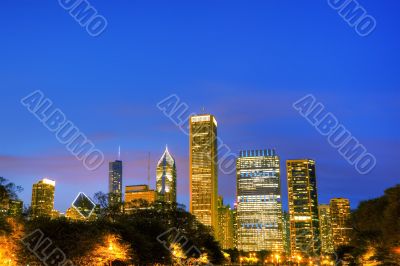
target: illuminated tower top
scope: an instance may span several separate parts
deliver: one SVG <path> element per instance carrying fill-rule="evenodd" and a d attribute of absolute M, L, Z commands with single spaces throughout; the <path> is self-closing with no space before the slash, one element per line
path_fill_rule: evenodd
<path fill-rule="evenodd" d="M 171 155 L 168 150 L 167 145 L 163 154 L 158 162 L 157 166 L 156 189 L 159 194 L 161 200 L 168 202 L 176 202 L 176 167 L 174 158 Z"/>

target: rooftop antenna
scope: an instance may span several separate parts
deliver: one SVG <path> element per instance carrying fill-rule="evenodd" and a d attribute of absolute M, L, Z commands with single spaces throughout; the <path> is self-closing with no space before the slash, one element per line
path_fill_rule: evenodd
<path fill-rule="evenodd" d="M 121 150 L 121 148 L 119 144 L 118 153 L 118 160 L 120 160 Z"/>
<path fill-rule="evenodd" d="M 204 115 L 205 113 L 205 107 L 203 107 L 205 106 L 201 107 L 201 111 Z"/>
<path fill-rule="evenodd" d="M 148 154 L 148 170 L 147 168 L 148 172 L 148 177 L 147 175 L 148 181 L 148 186 L 150 189 L 150 151 Z"/>

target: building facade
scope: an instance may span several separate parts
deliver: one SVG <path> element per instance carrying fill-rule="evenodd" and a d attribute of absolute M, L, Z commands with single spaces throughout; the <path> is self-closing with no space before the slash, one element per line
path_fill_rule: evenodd
<path fill-rule="evenodd" d="M 176 203 L 176 188 L 177 184 L 176 183 L 177 179 L 176 172 L 176 165 L 174 159 L 169 152 L 167 146 L 157 165 L 156 175 L 156 189 L 158 193 L 159 200 L 171 203 Z"/>
<path fill-rule="evenodd" d="M 109 204 L 111 205 L 115 205 L 122 204 L 122 175 L 123 171 L 122 162 L 123 161 L 117 160 L 113 162 L 109 162 Z"/>
<path fill-rule="evenodd" d="M 23 202 L 22 200 L 12 199 L 10 201 L 9 199 L 9 204 L 8 215 L 13 216 L 21 216 L 23 212 Z"/>
<path fill-rule="evenodd" d="M 321 252 L 324 256 L 325 255 L 333 254 L 334 251 L 332 235 L 332 228 L 331 219 L 330 206 L 328 205 L 323 204 L 318 206 L 319 214 L 320 229 L 321 245 Z"/>
<path fill-rule="evenodd" d="M 275 151 L 270 149 L 265 150 L 252 150 L 240 151 L 240 155 L 237 159 L 237 211 L 238 249 L 245 251 L 254 251 L 267 250 L 279 253 L 283 253 L 283 234 L 281 193 L 280 178 L 280 160 Z"/>
<path fill-rule="evenodd" d="M 41 180 L 37 183 L 33 184 L 32 193 L 32 199 L 31 204 L 32 212 L 31 214 L 33 218 L 42 217 L 52 217 L 52 215 L 54 208 L 55 181 L 46 178 Z"/>
<path fill-rule="evenodd" d="M 233 212 L 231 209 L 229 205 L 224 205 L 222 197 L 220 195 L 218 202 L 218 217 L 219 223 L 218 230 L 218 234 L 217 238 L 221 245 L 222 249 L 230 249 L 234 248 L 234 231 L 233 216 Z"/>
<path fill-rule="evenodd" d="M 308 159 L 300 159 L 298 160 L 287 160 L 286 166 L 287 170 L 288 197 L 290 221 L 290 231 L 291 253 L 292 256 L 312 257 L 320 255 L 320 238 L 318 210 L 318 202 L 316 176 L 315 161 Z"/>
<path fill-rule="evenodd" d="M 154 203 L 157 199 L 157 192 L 154 190 L 149 189 L 148 185 L 131 185 L 125 187 L 125 212 L 129 213 L 130 212 L 134 209 L 138 207 L 142 204 L 149 204 Z"/>
<path fill-rule="evenodd" d="M 189 159 L 190 167 L 190 212 L 204 225 L 212 227 L 215 235 L 218 229 L 218 212 L 217 208 L 218 194 L 218 178 L 217 137 L 217 122 L 214 116 L 206 114 L 190 117 L 190 144 Z"/>
<path fill-rule="evenodd" d="M 288 212 L 283 212 L 283 237 L 284 247 L 284 251 L 287 256 L 289 256 L 291 255 L 290 236 L 290 217 Z"/>
<path fill-rule="evenodd" d="M 238 249 L 238 231 L 237 214 L 237 204 L 235 201 L 234 206 L 234 207 L 232 211 L 233 219 L 233 240 L 234 248 Z"/>
<path fill-rule="evenodd" d="M 330 200 L 330 206 L 332 226 L 332 234 L 333 244 L 335 249 L 342 245 L 348 245 L 350 242 L 351 226 L 350 222 L 351 216 L 350 203 L 349 199 L 341 198 L 334 198 Z"/>
<path fill-rule="evenodd" d="M 8 196 L 4 197 L 1 201 L 0 199 L 0 216 L 4 216 L 8 214 L 9 206 L 9 197 Z"/>
<path fill-rule="evenodd" d="M 23 212 L 23 201 L 16 199 L 9 199 L 9 197 L 7 195 L 0 203 L 0 216 L 21 216 Z"/>

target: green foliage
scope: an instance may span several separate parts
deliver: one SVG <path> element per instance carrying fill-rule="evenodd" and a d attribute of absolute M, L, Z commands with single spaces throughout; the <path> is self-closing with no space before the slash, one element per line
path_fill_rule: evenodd
<path fill-rule="evenodd" d="M 5 200 L 14 199 L 18 199 L 17 193 L 21 192 L 23 190 L 22 187 L 18 186 L 11 182 L 8 182 L 8 180 L 2 177 L 0 177 L 0 202 L 2 202 Z"/>
<path fill-rule="evenodd" d="M 44 234 L 44 235 L 53 241 L 54 245 L 61 249 L 66 255 L 68 259 L 75 261 L 91 252 L 98 243 L 108 234 L 114 234 L 119 236 L 123 242 L 131 246 L 132 254 L 130 254 L 131 262 L 136 265 L 153 265 L 157 263 L 167 264 L 171 262 L 171 253 L 168 247 L 178 239 L 174 237 L 166 238 L 164 243 L 157 238 L 169 230 L 174 229 L 175 236 L 184 237 L 189 240 L 183 249 L 193 246 L 197 248 L 203 253 L 207 253 L 211 262 L 218 264 L 222 262 L 224 258 L 217 242 L 211 234 L 210 229 L 201 224 L 189 213 L 179 208 L 174 204 L 169 204 L 161 202 L 157 202 L 145 207 L 139 206 L 129 214 L 110 215 L 111 212 L 105 211 L 101 212 L 102 215 L 98 220 L 89 222 L 73 222 L 64 218 L 52 220 L 43 218 L 26 221 L 25 227 L 26 235 L 39 228 Z M 39 262 L 25 249 L 23 256 L 26 261 L 22 262 Z M 119 265 L 125 265 L 121 261 Z"/>
<path fill-rule="evenodd" d="M 9 224 L 8 222 L 7 224 L 5 217 L 1 216 L 0 217 L 0 236 L 7 235 L 11 232 L 11 228 Z"/>
<path fill-rule="evenodd" d="M 370 248 L 374 249 L 376 253 L 374 259 L 385 265 L 400 265 L 400 254 L 396 254 L 393 250 L 394 247 L 400 247 L 400 185 L 387 189 L 382 197 L 362 202 L 352 215 L 353 227 L 353 231 L 351 247 L 342 247 L 337 254 L 342 258 L 350 254 L 355 258 L 359 260 L 364 253 Z"/>

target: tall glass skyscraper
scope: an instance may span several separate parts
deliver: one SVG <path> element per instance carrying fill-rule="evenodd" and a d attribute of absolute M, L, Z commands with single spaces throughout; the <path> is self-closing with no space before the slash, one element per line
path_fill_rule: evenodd
<path fill-rule="evenodd" d="M 46 178 L 41 180 L 37 183 L 33 184 L 32 193 L 32 199 L 31 203 L 32 213 L 32 217 L 34 218 L 46 216 L 51 218 L 54 207 L 55 182 L 55 181 Z"/>
<path fill-rule="evenodd" d="M 217 207 L 218 195 L 218 171 L 217 167 L 218 162 L 217 153 L 217 121 L 213 115 L 205 114 L 190 117 L 190 160 L 190 212 L 202 223 L 213 228 L 215 235 L 218 231 L 218 211 Z"/>
<path fill-rule="evenodd" d="M 321 239 L 321 253 L 324 255 L 328 255 L 333 254 L 334 251 L 332 237 L 332 228 L 331 219 L 330 206 L 328 205 L 322 204 L 318 206 L 319 212 L 320 231 Z"/>
<path fill-rule="evenodd" d="M 274 150 L 268 149 L 264 150 L 249 150 L 241 151 L 237 161 L 237 219 L 238 249 L 245 251 L 254 251 L 267 250 L 282 253 L 284 248 L 283 239 L 282 212 L 280 180 L 280 161 Z"/>
<path fill-rule="evenodd" d="M 122 202 L 122 161 L 118 160 L 109 163 L 109 194 L 110 192 L 109 199 L 109 203 L 110 205 L 121 204 Z"/>
<path fill-rule="evenodd" d="M 291 252 L 291 256 L 316 256 L 320 255 L 320 236 L 318 210 L 317 186 L 316 182 L 315 161 L 308 159 L 300 159 L 298 160 L 287 160 L 287 171 L 288 195 L 290 222 Z"/>
<path fill-rule="evenodd" d="M 343 198 L 334 198 L 330 200 L 331 219 L 332 223 L 332 232 L 333 244 L 335 249 L 342 245 L 348 245 L 350 241 L 350 234 L 352 229 L 350 224 L 351 214 L 350 207 L 350 203 L 349 199 Z"/>
<path fill-rule="evenodd" d="M 156 188 L 160 200 L 171 203 L 176 201 L 176 186 L 177 186 L 176 182 L 177 178 L 176 173 L 176 166 L 174 158 L 170 155 L 167 146 L 157 165 Z"/>

